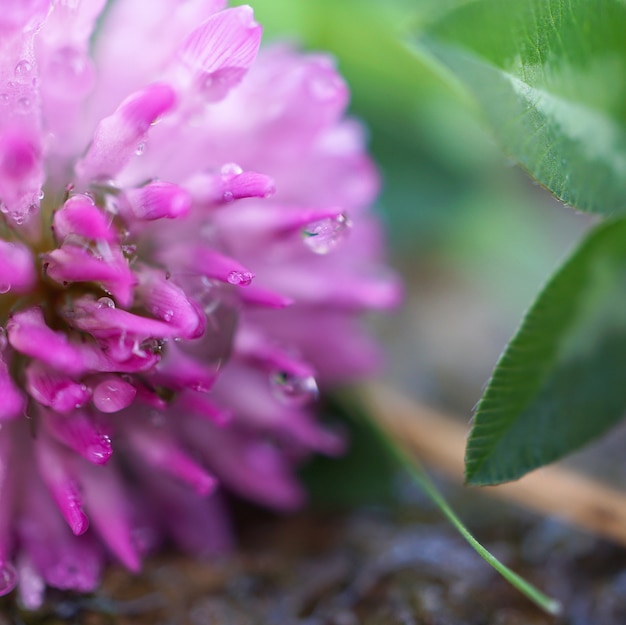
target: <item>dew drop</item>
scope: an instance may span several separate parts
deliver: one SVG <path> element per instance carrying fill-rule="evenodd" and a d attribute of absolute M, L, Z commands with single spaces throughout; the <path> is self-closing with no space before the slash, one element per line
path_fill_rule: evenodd
<path fill-rule="evenodd" d="M 159 543 L 159 537 L 157 533 L 153 528 L 146 526 L 142 526 L 140 527 L 134 527 L 131 531 L 131 541 L 136 551 L 142 555 L 146 555 L 153 551 Z"/>
<path fill-rule="evenodd" d="M 319 393 L 316 381 L 313 376 L 297 376 L 284 371 L 276 371 L 270 376 L 270 381 L 273 393 L 282 403 L 293 406 L 303 406 L 311 402 L 317 398 Z"/>
<path fill-rule="evenodd" d="M 190 388 L 195 391 L 201 393 L 207 393 L 210 389 L 209 385 L 208 385 L 204 382 L 198 381 L 190 384 Z"/>
<path fill-rule="evenodd" d="M 241 286 L 249 286 L 254 278 L 254 274 L 247 271 L 243 272 L 239 271 L 231 271 L 228 275 L 227 279 L 229 283 L 234 285 Z"/>
<path fill-rule="evenodd" d="M 165 347 L 166 343 L 166 339 L 154 338 L 150 338 L 143 341 L 140 346 L 141 350 L 157 355 L 162 353 Z"/>
<path fill-rule="evenodd" d="M 83 94 L 90 90 L 92 79 L 92 71 L 89 60 L 81 51 L 68 45 L 57 50 L 50 57 L 48 68 L 48 74 L 52 80 L 51 84 L 60 92 L 64 91 L 69 92 L 75 96 Z"/>
<path fill-rule="evenodd" d="M 232 202 L 234 199 L 234 195 L 232 191 L 226 191 L 225 190 L 222 196 L 223 201 L 227 203 Z"/>
<path fill-rule="evenodd" d="M 87 446 L 84 455 L 89 461 L 95 464 L 105 464 L 112 454 L 111 440 L 109 436 L 105 435 L 101 435 L 98 440 Z"/>
<path fill-rule="evenodd" d="M 194 293 L 194 297 L 201 307 L 206 315 L 210 315 L 220 306 L 221 300 L 221 284 L 202 275 L 200 282 L 200 286 Z"/>
<path fill-rule="evenodd" d="M 45 195 L 44 190 L 43 192 L 43 188 L 42 191 L 41 189 L 38 195 L 38 198 L 40 201 L 44 199 Z"/>
<path fill-rule="evenodd" d="M 135 150 L 135 155 L 140 156 L 145 152 L 145 146 L 146 148 L 145 142 L 142 142 L 138 144 Z"/>
<path fill-rule="evenodd" d="M 20 60 L 16 65 L 14 69 L 14 73 L 17 80 L 22 83 L 28 82 L 31 73 L 33 68 L 31 64 L 26 60 Z"/>
<path fill-rule="evenodd" d="M 11 288 L 11 284 L 9 283 L 0 283 L 0 294 L 5 294 L 10 291 Z"/>
<path fill-rule="evenodd" d="M 18 573 L 12 564 L 7 562 L 0 562 L 0 596 L 6 595 L 14 589 L 18 581 Z"/>
<path fill-rule="evenodd" d="M 235 163 L 228 163 L 221 166 L 220 173 L 224 176 L 234 176 L 239 175 L 243 173 L 243 169 L 239 165 Z"/>
<path fill-rule="evenodd" d="M 133 257 L 137 252 L 137 245 L 133 244 L 126 244 L 128 245 L 123 245 L 122 244 L 121 249 L 123 253 L 126 257 Z"/>
<path fill-rule="evenodd" d="M 311 251 L 317 254 L 323 255 L 328 253 L 338 246 L 347 236 L 352 225 L 351 222 L 344 212 L 334 217 L 329 217 L 312 223 L 305 227 L 302 232 L 303 241 Z"/>
<path fill-rule="evenodd" d="M 28 113 L 32 106 L 32 102 L 30 98 L 26 97 L 22 97 L 18 99 L 16 104 L 16 108 L 19 113 L 24 114 Z"/>
<path fill-rule="evenodd" d="M 108 308 L 111 309 L 115 308 L 115 303 L 113 299 L 108 297 L 102 297 L 97 300 L 97 308 L 100 309 Z"/>

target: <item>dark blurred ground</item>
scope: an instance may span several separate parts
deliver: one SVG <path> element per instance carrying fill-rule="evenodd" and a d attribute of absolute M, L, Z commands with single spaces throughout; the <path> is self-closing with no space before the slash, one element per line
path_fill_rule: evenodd
<path fill-rule="evenodd" d="M 309 513 L 295 517 L 276 519 L 249 509 L 244 525 L 241 551 L 231 558 L 208 565 L 168 555 L 150 561 L 138 578 L 114 567 L 109 570 L 102 589 L 93 596 L 81 597 L 59 593 L 51 594 L 45 608 L 35 614 L 23 614 L 5 601 L 1 624 L 47 625 L 72 623 L 90 625 L 120 624 L 197 625 L 489 625 L 622 625 L 626 619 L 626 552 L 550 521 L 535 519 L 524 513 L 513 513 L 500 505 L 490 510 L 482 500 L 484 518 L 477 534 L 496 555 L 566 603 L 565 617 L 557 619 L 541 614 L 481 561 L 426 503 L 418 514 L 407 502 L 393 509 L 370 509 L 339 515 Z"/>

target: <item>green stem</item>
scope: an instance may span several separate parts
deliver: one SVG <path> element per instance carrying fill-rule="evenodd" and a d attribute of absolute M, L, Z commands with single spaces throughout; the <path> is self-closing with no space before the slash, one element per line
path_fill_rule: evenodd
<path fill-rule="evenodd" d="M 370 417 L 366 409 L 361 409 L 361 413 L 366 416 L 368 422 L 378 435 L 380 440 L 393 458 L 403 467 L 431 500 L 473 549 L 505 579 L 540 608 L 553 615 L 561 614 L 562 608 L 561 603 L 545 594 L 511 570 L 496 558 L 475 539 L 437 489 L 417 458 L 412 454 L 410 455 L 400 448 L 374 419 Z"/>

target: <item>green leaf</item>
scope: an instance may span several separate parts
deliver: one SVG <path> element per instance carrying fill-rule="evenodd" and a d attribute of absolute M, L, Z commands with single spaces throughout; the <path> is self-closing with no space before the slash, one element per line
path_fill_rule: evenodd
<path fill-rule="evenodd" d="M 393 481 L 398 473 L 398 466 L 394 459 L 390 457 L 380 438 L 363 419 L 354 419 L 341 403 L 333 402 L 328 408 L 334 422 L 339 422 L 348 431 L 349 447 L 344 455 L 337 457 L 328 457 L 317 455 L 301 470 L 300 477 L 304 482 L 313 505 L 323 507 L 352 507 L 361 505 L 389 503 L 393 500 L 392 491 Z"/>
<path fill-rule="evenodd" d="M 558 459 L 606 431 L 622 417 L 626 409 L 626 217 L 603 224 L 596 228 L 551 279 L 529 311 L 520 328 L 501 358 L 478 407 L 466 452 L 466 478 L 470 484 L 494 484 L 516 479 L 533 469 Z"/>
<path fill-rule="evenodd" d="M 536 179 L 562 200 L 582 210 L 609 215 L 626 212 L 626 26 L 626 3 L 620 0 L 517 0 L 510 2 L 500 0 L 457 1 L 421 28 L 420 47 L 438 59 L 451 73 L 451 77 L 471 92 L 500 143 Z"/>

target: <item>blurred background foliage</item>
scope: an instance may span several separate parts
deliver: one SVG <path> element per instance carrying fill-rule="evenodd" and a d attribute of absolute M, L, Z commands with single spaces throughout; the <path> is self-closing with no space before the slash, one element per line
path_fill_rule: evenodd
<path fill-rule="evenodd" d="M 498 356 L 542 283 L 585 229 L 589 220 L 558 204 L 548 193 L 533 183 L 496 145 L 469 94 L 415 44 L 421 25 L 464 0 L 248 0 L 265 29 L 265 43 L 286 38 L 309 50 L 323 50 L 333 54 L 352 91 L 351 113 L 364 120 L 370 132 L 370 148 L 382 172 L 383 188 L 378 207 L 390 233 L 392 259 L 408 282 L 408 305 L 388 338 L 392 345 L 388 375 L 407 390 L 440 404 L 460 410 L 467 418 Z"/>

